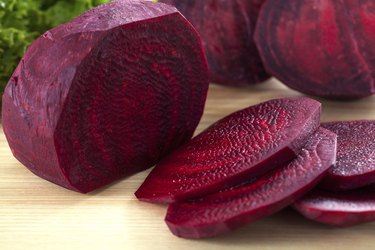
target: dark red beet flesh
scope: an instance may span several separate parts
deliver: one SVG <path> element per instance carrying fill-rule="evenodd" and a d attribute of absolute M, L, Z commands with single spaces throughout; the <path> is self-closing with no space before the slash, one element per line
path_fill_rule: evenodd
<path fill-rule="evenodd" d="M 341 122 L 334 122 L 321 124 L 323 127 L 332 131 L 338 135 L 338 144 L 337 161 L 334 167 L 330 169 L 330 170 L 321 185 L 326 189 L 335 190 L 348 190 L 357 188 L 374 183 L 375 183 L 375 121 L 345 121 Z"/>
<path fill-rule="evenodd" d="M 15 157 L 38 176 L 70 189 L 81 192 L 88 192 L 123 177 L 152 166 L 172 150 L 190 139 L 201 117 L 208 89 L 208 71 L 200 40 L 195 30 L 174 7 L 145 1 L 117 0 L 96 8 L 65 24 L 47 32 L 33 43 L 16 69 L 4 93 L 2 110 L 3 127 L 10 146 Z"/>
<path fill-rule="evenodd" d="M 215 236 L 232 230 L 251 222 L 274 213 L 289 205 L 295 200 L 315 186 L 335 160 L 336 148 L 336 135 L 330 131 L 320 128 L 315 135 L 312 136 L 310 140 L 294 161 L 268 173 L 252 183 L 227 191 L 217 193 L 207 196 L 195 201 L 188 201 L 175 203 L 170 205 L 165 219 L 171 231 L 176 235 L 180 237 L 191 238 L 198 238 Z"/>
<path fill-rule="evenodd" d="M 371 221 L 375 221 L 375 185 L 370 186 L 355 190 L 338 192 L 333 192 L 316 189 L 311 192 L 298 201 L 292 206 L 305 217 L 314 221 L 335 226 L 350 226 Z"/>
<path fill-rule="evenodd" d="M 374 80 L 375 76 L 375 30 L 375 1 L 369 0 L 358 1 L 346 0 L 340 1 L 334 0 L 316 1 L 294 0 L 268 0 L 263 6 L 259 16 L 255 36 L 255 40 L 267 71 L 292 88 L 305 93 L 317 96 L 338 99 L 351 99 L 369 96 L 375 92 Z"/>
<path fill-rule="evenodd" d="M 234 113 L 222 119 L 165 158 L 153 170 L 136 193 L 138 199 L 151 202 L 169 203 L 190 198 L 198 197 L 230 187 L 237 185 L 254 177 L 260 176 L 271 169 L 279 166 L 295 157 L 306 143 L 308 139 L 316 130 L 319 125 L 320 115 L 320 103 L 308 98 L 286 98 L 265 102 Z"/>
<path fill-rule="evenodd" d="M 269 78 L 264 68 L 253 39 L 253 35 L 258 15 L 261 7 L 265 0 L 160 0 L 162 2 L 174 5 L 193 25 L 201 35 L 205 52 L 208 60 L 211 81 L 215 83 L 227 85 L 239 85 L 257 83 L 261 82 Z"/>

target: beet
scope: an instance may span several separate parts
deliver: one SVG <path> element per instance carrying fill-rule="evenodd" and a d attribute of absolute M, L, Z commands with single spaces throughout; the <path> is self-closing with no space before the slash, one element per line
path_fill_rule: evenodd
<path fill-rule="evenodd" d="M 165 219 L 171 231 L 178 236 L 188 238 L 196 238 L 209 237 L 225 233 L 251 222 L 274 213 L 291 204 L 295 199 L 300 197 L 315 186 L 335 160 L 336 150 L 336 135 L 330 131 L 320 128 L 315 135 L 312 136 L 310 140 L 295 160 L 284 166 L 268 173 L 256 181 L 232 190 L 217 193 L 204 197 L 199 200 L 193 201 L 178 202 L 170 205 Z"/>
<path fill-rule="evenodd" d="M 337 161 L 335 165 L 328 173 L 322 183 L 323 187 L 330 190 L 348 190 L 358 188 L 375 182 L 375 121 L 364 121 L 347 121 L 326 123 L 322 124 L 323 127 L 332 131 L 338 135 L 338 144 Z"/>
<path fill-rule="evenodd" d="M 375 74 L 375 31 L 375 2 L 371 0 L 355 1 L 346 0 L 342 1 L 331 0 L 319 1 L 291 0 L 267 0 L 259 15 L 255 37 L 256 42 L 267 71 L 293 89 L 312 95 L 336 99 L 351 99 L 369 96 L 375 92 L 374 80 Z"/>
<path fill-rule="evenodd" d="M 375 220 L 375 185 L 370 186 L 355 190 L 338 192 L 334 192 L 316 189 L 311 192 L 298 201 L 292 206 L 305 217 L 311 220 L 322 223 L 337 226 L 350 226 Z"/>
<path fill-rule="evenodd" d="M 312 99 L 299 97 L 273 100 L 256 105 L 234 113 L 220 120 L 167 157 L 156 166 L 135 194 L 142 201 L 168 203 L 201 196 L 227 188 L 261 175 L 273 168 L 277 167 L 294 158 L 306 143 L 308 139 L 316 130 L 319 125 L 320 113 L 320 103 Z"/>
<path fill-rule="evenodd" d="M 265 81 L 269 77 L 264 68 L 253 39 L 253 35 L 258 15 L 261 7 L 265 0 L 165 0 L 161 0 L 161 2 L 175 5 L 181 12 L 193 25 L 201 35 L 205 51 L 208 61 L 211 81 L 215 83 L 227 85 L 240 85 L 257 83 Z"/>
<path fill-rule="evenodd" d="M 152 166 L 172 150 L 190 139 L 202 115 L 208 87 L 208 74 L 206 61 L 198 34 L 182 15 L 173 7 L 162 4 L 135 0 L 117 0 L 88 11 L 72 21 L 48 31 L 33 43 L 24 56 L 14 73 L 6 88 L 3 98 L 3 127 L 10 146 L 15 157 L 35 174 L 50 181 L 70 189 L 81 192 L 88 192 L 111 182 Z"/>

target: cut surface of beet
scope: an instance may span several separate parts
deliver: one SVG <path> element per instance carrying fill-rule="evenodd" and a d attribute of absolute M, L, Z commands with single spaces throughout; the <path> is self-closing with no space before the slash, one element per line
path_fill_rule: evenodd
<path fill-rule="evenodd" d="M 34 42 L 26 52 L 8 84 L 3 97 L 2 118 L 4 131 L 14 156 L 35 174 L 50 181 L 70 189 L 81 192 L 88 192 L 119 179 L 152 166 L 172 150 L 190 139 L 202 115 L 209 82 L 206 62 L 199 36 L 187 20 L 173 7 L 164 4 L 133 0 L 117 0 L 93 9 L 65 24 L 48 31 Z"/>
<path fill-rule="evenodd" d="M 371 185 L 360 189 L 347 191 L 335 192 L 317 189 L 312 191 L 301 199 L 294 203 L 293 207 L 306 218 L 321 223 L 337 226 L 350 226 L 367 222 L 375 221 L 375 186 Z"/>
<path fill-rule="evenodd" d="M 160 0 L 162 2 L 174 5 L 193 25 L 201 35 L 205 52 L 208 60 L 210 75 L 210 80 L 215 83 L 227 85 L 237 85 L 250 84 L 262 82 L 269 78 L 264 68 L 255 44 L 253 37 L 257 19 L 260 9 L 265 0 L 165 0 Z"/>
<path fill-rule="evenodd" d="M 155 167 L 137 191 L 136 196 L 143 201 L 167 203 L 201 196 L 237 185 L 254 177 L 260 176 L 271 169 L 279 166 L 295 157 L 306 143 L 309 137 L 315 132 L 319 125 L 320 115 L 320 103 L 309 98 L 297 97 L 271 100 L 234 113 L 220 120 L 168 156 Z"/>
<path fill-rule="evenodd" d="M 312 95 L 336 99 L 351 99 L 365 97 L 375 93 L 375 63 L 373 59 L 375 55 L 375 34 L 374 30 L 375 24 L 375 2 L 371 0 L 357 1 L 346 0 L 340 1 L 333 0 L 317 1 L 293 0 L 268 0 L 263 6 L 259 15 L 255 36 L 255 40 L 267 71 L 293 89 Z"/>
<path fill-rule="evenodd" d="M 165 219 L 167 224 L 172 232 L 179 237 L 192 238 L 198 238 L 209 237 L 225 233 L 251 222 L 274 213 L 289 205 L 295 200 L 315 186 L 329 168 L 335 162 L 336 146 L 336 135 L 330 131 L 320 128 L 315 135 L 313 135 L 296 159 L 282 167 L 271 171 L 254 182 L 231 190 L 212 194 L 195 201 L 178 202 L 170 205 Z"/>
<path fill-rule="evenodd" d="M 334 190 L 348 190 L 357 188 L 374 183 L 375 183 L 375 121 L 365 120 L 360 121 L 348 121 L 324 123 L 321 126 L 330 130 L 338 135 L 337 161 L 334 167 L 330 169 L 327 175 L 322 182 L 322 186 L 327 189 Z"/>

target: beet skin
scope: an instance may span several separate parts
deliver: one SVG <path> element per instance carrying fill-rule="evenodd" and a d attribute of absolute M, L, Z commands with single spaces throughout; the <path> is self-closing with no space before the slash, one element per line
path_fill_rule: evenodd
<path fill-rule="evenodd" d="M 168 203 L 202 196 L 228 188 L 262 175 L 268 171 L 279 166 L 291 160 L 298 154 L 309 138 L 318 128 L 320 121 L 320 102 L 307 98 L 287 98 L 271 100 L 234 113 L 218 121 L 203 132 L 165 158 L 153 170 L 136 193 L 137 198 L 144 201 L 153 202 Z"/>
<path fill-rule="evenodd" d="M 263 6 L 259 15 L 255 36 L 255 40 L 267 71 L 290 87 L 307 94 L 334 99 L 351 99 L 365 97 L 373 94 L 375 90 L 375 1 L 371 0 L 363 0 L 359 1 L 347 0 L 338 1 L 334 0 L 315 1 L 297 0 L 268 0 Z"/>
<path fill-rule="evenodd" d="M 257 19 L 260 9 L 265 0 L 160 0 L 162 2 L 174 5 L 193 25 L 201 35 L 205 52 L 208 60 L 211 82 L 226 85 L 240 85 L 257 83 L 265 81 L 269 77 L 264 68 L 255 44 L 253 37 Z"/>
<path fill-rule="evenodd" d="M 198 238 L 215 236 L 235 229 L 248 223 L 275 213 L 292 203 L 316 185 L 322 178 L 324 174 L 335 161 L 336 149 L 336 135 L 330 131 L 320 128 L 315 135 L 313 135 L 297 157 L 297 158 L 284 166 L 270 172 L 253 182 L 234 189 L 213 194 L 195 201 L 178 202 L 170 205 L 165 219 L 171 231 L 178 236 L 188 238 Z"/>
<path fill-rule="evenodd" d="M 11 78 L 3 96 L 2 116 L 4 132 L 15 157 L 35 174 L 50 181 L 70 189 L 81 192 L 88 192 L 128 175 L 152 166 L 172 150 L 190 139 L 202 115 L 208 87 L 208 71 L 199 36 L 187 20 L 173 7 L 164 4 L 133 0 L 116 0 L 86 12 L 72 21 L 48 31 L 34 42 L 28 49 Z"/>

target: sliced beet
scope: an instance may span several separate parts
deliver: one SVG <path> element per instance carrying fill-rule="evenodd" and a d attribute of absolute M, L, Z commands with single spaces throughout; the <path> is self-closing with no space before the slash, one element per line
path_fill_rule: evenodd
<path fill-rule="evenodd" d="M 322 223 L 337 226 L 350 226 L 371 221 L 375 221 L 375 186 L 374 185 L 363 188 L 349 191 L 335 192 L 317 189 L 312 191 L 301 199 L 294 203 L 293 207 L 305 217 L 311 220 Z"/>
<path fill-rule="evenodd" d="M 371 0 L 356 1 L 348 0 L 339 1 L 335 0 L 314 1 L 296 0 L 268 0 L 263 6 L 259 16 L 255 36 L 255 40 L 267 71 L 292 88 L 311 95 L 337 99 L 351 99 L 369 96 L 375 92 L 375 63 L 373 59 L 375 55 L 375 2 Z"/>
<path fill-rule="evenodd" d="M 152 166 L 172 150 L 190 139 L 202 115 L 208 87 L 208 75 L 207 66 L 199 36 L 191 25 L 174 7 L 146 1 L 128 0 L 116 0 L 91 10 L 65 24 L 48 31 L 33 43 L 24 56 L 8 84 L 3 97 L 2 116 L 3 126 L 7 139 L 15 157 L 38 176 L 75 191 L 88 192 L 123 177 Z"/>
<path fill-rule="evenodd" d="M 215 83 L 227 85 L 237 85 L 250 84 L 262 82 L 269 78 L 264 68 L 253 39 L 253 35 L 255 28 L 258 15 L 261 7 L 265 0 L 165 0 L 160 0 L 162 2 L 174 5 L 193 25 L 201 35 L 205 51 L 208 61 L 211 81 Z"/>
<path fill-rule="evenodd" d="M 329 131 L 321 128 L 312 137 L 296 159 L 282 167 L 271 171 L 254 182 L 232 190 L 217 193 L 207 196 L 195 201 L 188 201 L 175 203 L 170 205 L 165 219 L 167 224 L 172 232 L 179 237 L 192 238 L 201 238 L 214 236 L 231 231 L 248 223 L 269 215 L 273 214 L 292 203 L 316 185 L 335 160 L 336 150 L 336 135 Z"/>
<path fill-rule="evenodd" d="M 320 113 L 320 103 L 312 99 L 299 97 L 271 100 L 234 113 L 222 119 L 211 126 L 199 135 L 164 159 L 153 170 L 136 193 L 138 199 L 151 202 L 169 203 L 190 198 L 198 197 L 236 185 L 265 173 L 271 169 L 277 167 L 294 158 L 306 143 L 308 139 L 316 130 L 319 125 Z"/>
<path fill-rule="evenodd" d="M 330 169 L 322 184 L 324 188 L 332 190 L 348 190 L 357 188 L 374 183 L 375 183 L 375 121 L 363 120 L 361 121 L 348 121 L 324 123 L 322 125 L 323 127 L 332 131 L 338 135 L 338 144 L 337 161 L 334 167 Z"/>

